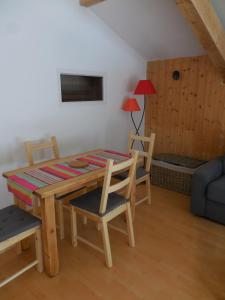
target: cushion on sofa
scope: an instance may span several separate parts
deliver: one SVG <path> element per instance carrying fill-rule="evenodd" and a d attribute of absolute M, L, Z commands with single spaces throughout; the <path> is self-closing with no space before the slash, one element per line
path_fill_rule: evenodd
<path fill-rule="evenodd" d="M 221 157 L 222 165 L 223 169 L 223 173 L 225 176 L 225 155 Z"/>
<path fill-rule="evenodd" d="M 181 155 L 174 154 L 170 153 L 161 153 L 153 156 L 153 159 L 159 161 L 182 167 L 188 168 L 191 169 L 195 169 L 207 162 L 206 161 Z"/>
<path fill-rule="evenodd" d="M 207 193 L 207 197 L 209 200 L 225 204 L 225 176 L 223 176 L 218 179 L 212 182 L 208 185 Z"/>

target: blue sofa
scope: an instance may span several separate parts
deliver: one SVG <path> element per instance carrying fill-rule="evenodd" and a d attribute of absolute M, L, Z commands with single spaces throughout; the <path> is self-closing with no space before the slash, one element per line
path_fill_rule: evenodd
<path fill-rule="evenodd" d="M 191 207 L 191 211 L 196 215 L 204 217 L 220 223 L 225 224 L 225 154 L 224 156 L 212 161 L 210 161 L 198 168 L 198 169 L 194 174 L 192 178 L 192 186 Z"/>

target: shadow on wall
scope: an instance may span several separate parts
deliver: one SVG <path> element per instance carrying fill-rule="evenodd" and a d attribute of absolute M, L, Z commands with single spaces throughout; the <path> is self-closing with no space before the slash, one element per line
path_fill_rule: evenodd
<path fill-rule="evenodd" d="M 23 142 L 21 139 L 16 137 L 13 143 L 4 144 L 4 145 L 1 150 L 0 160 L 0 164 L 1 168 L 4 168 L 4 166 L 8 166 L 8 165 L 16 167 L 24 166 L 26 164 L 26 160 Z"/>
<path fill-rule="evenodd" d="M 142 79 L 143 78 L 139 78 L 135 76 L 134 76 L 130 78 L 128 83 L 127 85 L 127 89 L 128 93 L 131 93 L 133 95 L 135 89 L 138 81 Z"/>
<path fill-rule="evenodd" d="M 14 143 L 12 144 L 6 144 L 5 147 L 8 150 L 1 149 L 0 164 L 0 165 L 2 169 L 7 168 L 6 170 L 8 170 L 8 166 L 10 166 L 10 169 L 23 167 L 28 165 L 27 161 L 25 149 L 24 144 L 25 140 L 23 140 L 20 138 L 16 137 Z M 46 160 L 51 158 L 51 151 L 45 150 L 43 150 L 38 153 L 34 154 L 35 156 L 35 161 L 40 161 L 46 159 Z M 34 142 L 43 142 L 49 139 L 50 137 L 51 136 L 47 136 L 43 138 L 38 140 L 34 140 Z"/>
<path fill-rule="evenodd" d="M 75 136 L 71 136 L 71 138 L 63 139 L 60 140 L 59 147 L 61 156 L 67 156 L 78 153 L 104 147 L 103 142 L 102 136 L 99 136 L 99 138 L 95 136 L 94 138 L 92 137 L 85 136 L 81 137 L 82 136 L 77 137 Z M 62 151 L 62 147 L 60 147 L 60 144 L 63 145 L 63 149 Z"/>

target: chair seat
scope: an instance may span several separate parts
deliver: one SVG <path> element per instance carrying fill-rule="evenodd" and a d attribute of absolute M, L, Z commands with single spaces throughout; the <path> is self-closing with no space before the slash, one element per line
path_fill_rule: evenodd
<path fill-rule="evenodd" d="M 217 202 L 224 204 L 225 204 L 225 176 L 223 176 L 218 179 L 214 181 L 208 185 L 207 196 L 208 199 L 212 201 Z"/>
<path fill-rule="evenodd" d="M 41 224 L 41 220 L 35 217 L 14 205 L 12 205 L 5 208 L 1 209 L 0 210 L 0 242 L 2 242 L 19 234 L 25 231 L 33 228 L 40 225 Z"/>
<path fill-rule="evenodd" d="M 82 209 L 99 216 L 103 216 L 107 214 L 118 207 L 126 203 L 127 203 L 128 200 L 124 197 L 116 193 L 113 193 L 109 194 L 106 211 L 104 214 L 100 214 L 99 211 L 101 199 L 102 191 L 101 187 L 97 189 L 89 192 L 71 201 L 70 200 L 70 204 L 78 208 Z"/>
<path fill-rule="evenodd" d="M 143 177 L 148 174 L 150 174 L 144 169 L 146 168 L 140 167 L 138 169 L 137 167 L 136 174 L 136 179 L 139 179 Z M 120 173 L 114 176 L 116 178 L 120 180 L 126 179 L 128 176 L 128 172 L 122 172 L 124 173 Z"/>

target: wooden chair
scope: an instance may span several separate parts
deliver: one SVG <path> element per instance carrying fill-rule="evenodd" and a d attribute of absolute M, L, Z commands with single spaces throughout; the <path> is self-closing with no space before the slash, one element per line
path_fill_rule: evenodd
<path fill-rule="evenodd" d="M 76 199 L 71 201 L 71 222 L 72 244 L 75 248 L 77 245 L 77 240 L 78 240 L 105 254 L 106 264 L 109 268 L 112 267 L 112 259 L 109 239 L 108 230 L 108 222 L 109 222 L 120 214 L 125 213 L 127 224 L 127 232 L 129 240 L 129 245 L 133 248 L 135 245 L 130 204 L 129 200 L 130 198 L 131 190 L 135 174 L 138 152 L 134 151 L 131 159 L 113 166 L 113 160 L 108 160 L 107 162 L 106 171 L 104 179 L 103 187 L 90 192 Z M 76 214 L 79 214 L 88 218 L 100 225 L 104 246 L 104 250 L 83 238 L 77 235 L 77 227 Z M 115 173 L 128 168 L 128 177 L 119 183 L 111 184 L 112 175 Z M 126 193 L 124 197 L 115 192 L 125 188 L 126 188 Z M 122 230 L 113 226 L 113 228 L 120 231 Z"/>
<path fill-rule="evenodd" d="M 151 194 L 150 177 L 150 173 L 153 153 L 155 140 L 155 133 L 151 133 L 150 137 L 140 136 L 135 135 L 130 132 L 129 131 L 128 145 L 128 149 L 130 153 L 132 150 L 133 143 L 136 141 L 141 141 L 145 143 L 146 151 L 139 151 L 139 157 L 143 157 L 144 159 L 144 167 L 138 167 L 136 171 L 136 185 L 141 184 L 139 183 L 145 182 L 146 186 L 146 196 L 144 197 L 140 200 L 136 202 L 136 205 L 138 205 L 145 201 L 147 201 L 150 205 L 151 203 Z"/>
<path fill-rule="evenodd" d="M 26 271 L 35 266 L 37 266 L 37 270 L 41 272 L 43 271 L 42 250 L 42 246 L 40 228 L 41 222 L 40 220 L 14 205 L 1 209 L 0 210 L 0 253 L 2 253 L 14 246 L 16 246 L 24 239 L 33 235 L 35 236 L 36 259 L 25 267 L 11 276 L 0 282 L 0 287 L 5 285 L 22 274 Z"/>
<path fill-rule="evenodd" d="M 56 138 L 55 136 L 52 136 L 49 141 L 42 143 L 32 143 L 31 141 L 27 141 L 24 143 L 28 161 L 29 165 L 30 166 L 31 166 L 35 163 L 34 160 L 33 153 L 42 150 L 47 149 L 51 149 L 53 156 L 54 159 L 59 159 L 60 157 L 59 150 Z"/>
<path fill-rule="evenodd" d="M 27 156 L 27 158 L 29 166 L 31 166 L 35 164 L 34 155 L 32 155 L 36 152 L 46 149 L 50 149 L 52 153 L 52 159 L 58 159 L 60 158 L 60 154 L 57 141 L 55 136 L 51 136 L 50 141 L 46 141 L 42 143 L 34 143 L 30 141 L 27 141 L 24 143 Z M 56 203 L 57 221 L 59 227 L 59 231 L 60 239 L 64 239 L 64 220 L 63 207 L 63 203 L 65 199 L 65 197 L 59 195 L 56 199 Z M 38 215 L 38 204 L 36 199 L 34 196 L 33 201 L 33 211 L 34 215 Z"/>
<path fill-rule="evenodd" d="M 42 143 L 34 143 L 30 141 L 27 141 L 24 143 L 27 156 L 27 158 L 29 166 L 35 165 L 35 161 L 33 155 L 35 152 L 46 149 L 50 149 L 51 150 L 53 159 L 58 159 L 60 158 L 60 154 L 58 145 L 57 140 L 55 136 L 50 137 L 50 141 L 46 141 Z M 64 205 L 64 204 L 77 196 L 86 192 L 86 188 L 83 188 L 78 191 L 73 192 L 66 195 L 57 195 L 56 200 L 56 210 L 57 220 L 59 231 L 59 235 L 61 240 L 64 239 L 64 215 L 63 210 L 64 208 L 68 208 L 68 206 Z M 33 201 L 33 214 L 36 215 L 38 214 L 38 206 L 39 206 L 36 198 L 34 196 Z"/>
<path fill-rule="evenodd" d="M 128 148 L 129 152 L 131 152 L 135 141 L 140 141 L 145 143 L 146 151 L 139 151 L 139 158 L 143 158 L 143 166 L 141 166 L 137 167 L 136 172 L 136 185 L 137 185 L 144 182 L 146 185 L 146 195 L 141 199 L 137 201 L 136 201 L 135 205 L 138 205 L 146 201 L 150 204 L 151 204 L 151 197 L 150 176 L 150 172 L 153 152 L 155 139 L 155 133 L 153 133 L 148 137 L 142 136 L 138 136 L 131 133 L 133 132 L 129 132 L 128 143 Z M 115 177 L 120 180 L 124 179 L 127 175 L 126 171 L 117 175 Z"/>

